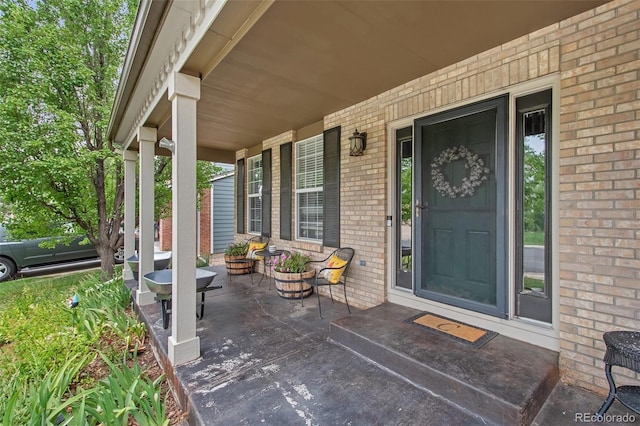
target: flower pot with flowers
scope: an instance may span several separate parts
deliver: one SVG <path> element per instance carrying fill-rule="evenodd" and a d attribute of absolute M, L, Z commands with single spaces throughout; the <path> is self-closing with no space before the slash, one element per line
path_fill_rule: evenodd
<path fill-rule="evenodd" d="M 286 251 L 281 255 L 273 259 L 271 267 L 276 285 L 276 288 L 279 296 L 285 298 L 302 298 L 310 296 L 314 288 L 305 282 L 303 278 L 312 278 L 316 271 L 305 264 L 311 260 L 309 255 L 294 251 L 290 252 Z"/>

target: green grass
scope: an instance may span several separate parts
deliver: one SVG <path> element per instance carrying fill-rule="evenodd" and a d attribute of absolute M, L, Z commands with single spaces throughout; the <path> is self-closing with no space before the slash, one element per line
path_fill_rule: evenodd
<path fill-rule="evenodd" d="M 36 294 L 45 295 L 50 296 L 61 292 L 67 294 L 70 289 L 79 282 L 93 276 L 99 276 L 99 272 L 93 271 L 85 271 L 81 272 L 49 277 L 34 277 L 8 281 L 0 283 L 0 312 L 7 306 L 11 304 L 14 299 L 22 294 L 25 290 L 30 289 Z"/>
<path fill-rule="evenodd" d="M 545 238 L 544 232 L 540 231 L 541 232 L 525 232 L 523 237 L 525 246 L 526 245 L 544 245 L 544 236 Z"/>
<path fill-rule="evenodd" d="M 32 278 L 13 281 L 0 286 L 3 304 L 0 310 L 0 424 L 21 424 L 30 425 L 53 424 L 59 416 L 63 416 L 65 424 L 126 424 L 135 416 L 138 424 L 155 425 L 168 425 L 164 404 L 160 394 L 161 377 L 155 381 L 148 378 L 133 359 L 132 368 L 125 364 L 136 352 L 135 347 L 144 341 L 146 329 L 128 309 L 131 295 L 120 278 L 103 284 L 99 271 L 87 271 L 48 278 Z M 97 358 L 103 359 L 110 369 L 109 377 L 101 381 L 82 370 Z M 75 308 L 69 308 L 67 298 L 78 294 L 80 304 Z"/>
<path fill-rule="evenodd" d="M 529 277 L 524 277 L 524 288 L 526 289 L 530 289 L 537 288 L 544 289 L 544 281 L 542 280 Z"/>

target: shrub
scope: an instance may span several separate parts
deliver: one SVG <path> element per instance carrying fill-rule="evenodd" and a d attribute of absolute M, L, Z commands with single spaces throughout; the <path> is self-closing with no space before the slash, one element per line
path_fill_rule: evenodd
<path fill-rule="evenodd" d="M 57 291 L 48 291 L 39 285 L 28 286 L 0 312 L 0 411 L 2 424 L 128 424 L 134 417 L 139 425 L 167 425 L 164 401 L 161 397 L 160 385 L 164 377 L 154 380 L 147 377 L 134 358 L 132 367 L 126 366 L 127 359 L 145 339 L 145 328 L 128 309 L 131 295 L 121 279 L 102 283 L 96 273 L 89 278 Z M 86 373 L 86 368 L 96 357 L 97 351 L 111 371 L 109 377 L 98 382 Z M 67 307 L 67 297 L 75 292 L 80 302 L 76 308 Z"/>
<path fill-rule="evenodd" d="M 231 244 L 225 249 L 225 250 L 224 254 L 230 256 L 244 256 L 247 254 L 249 243 L 247 242 L 236 242 Z"/>

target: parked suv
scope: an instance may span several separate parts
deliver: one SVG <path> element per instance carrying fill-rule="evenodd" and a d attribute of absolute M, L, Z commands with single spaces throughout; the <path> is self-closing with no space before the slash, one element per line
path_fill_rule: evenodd
<path fill-rule="evenodd" d="M 52 238 L 39 238 L 31 240 L 23 240 L 15 241 L 11 240 L 6 229 L 0 224 L 0 282 L 4 281 L 12 277 L 19 271 L 25 268 L 75 261 L 85 259 L 97 258 L 98 254 L 94 247 L 90 244 L 80 244 L 84 237 L 75 238 L 69 245 L 62 244 L 58 244 L 53 248 L 42 248 L 38 245 L 43 242 Z M 122 249 L 119 249 L 114 255 L 116 262 L 122 262 L 124 257 Z"/>

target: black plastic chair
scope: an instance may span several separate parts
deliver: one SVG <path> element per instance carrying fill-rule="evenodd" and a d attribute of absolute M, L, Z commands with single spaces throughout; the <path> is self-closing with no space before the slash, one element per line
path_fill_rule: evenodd
<path fill-rule="evenodd" d="M 345 301 L 349 313 L 351 313 L 347 298 L 346 289 L 346 282 L 350 266 L 354 256 L 354 249 L 350 248 L 339 248 L 333 252 L 326 258 L 322 260 L 306 262 L 307 264 L 320 263 L 324 263 L 325 265 L 315 273 L 314 277 L 304 279 L 305 282 L 313 287 L 318 299 L 318 305 L 320 318 L 322 319 L 320 296 L 318 290 L 320 286 L 328 286 L 332 303 L 334 302 L 332 294 L 331 287 L 339 285 L 343 286 Z M 326 279 L 324 272 L 332 270 L 339 270 L 344 269 L 340 277 L 336 283 L 331 282 Z M 330 267 L 326 265 L 333 255 L 347 263 L 343 266 L 337 267 Z M 304 306 L 303 290 L 302 285 L 300 290 L 302 305 Z"/>

